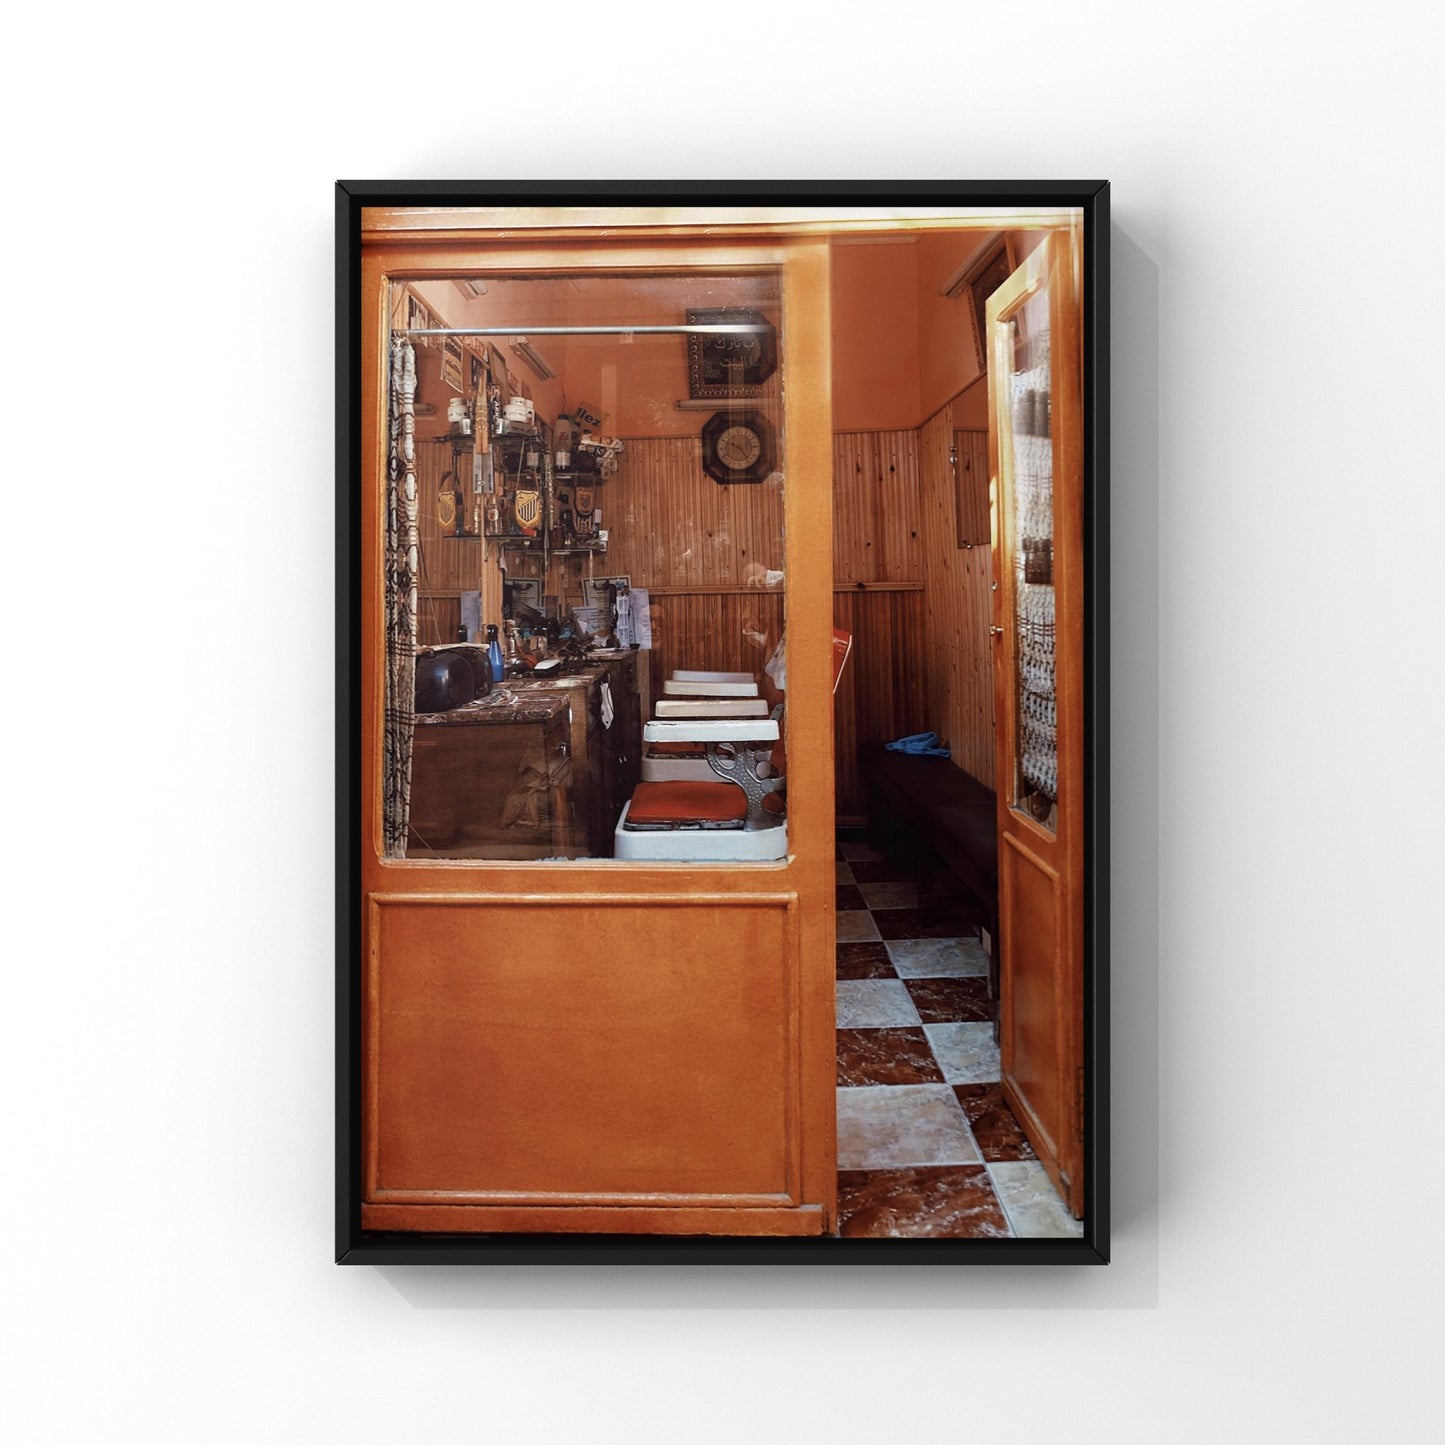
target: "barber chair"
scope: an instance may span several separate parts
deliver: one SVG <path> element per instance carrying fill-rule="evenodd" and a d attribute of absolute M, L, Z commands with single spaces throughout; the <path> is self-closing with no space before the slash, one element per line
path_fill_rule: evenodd
<path fill-rule="evenodd" d="M 766 702 L 758 696 L 758 684 L 752 675 L 743 673 L 683 671 L 674 672 L 663 684 L 663 696 L 656 704 L 656 719 L 675 722 L 686 718 L 762 718 L 768 716 Z M 706 759 L 706 744 L 700 740 L 683 741 L 674 737 L 646 742 L 641 763 L 642 781 L 716 781 L 716 776 Z M 753 740 L 767 750 L 762 734 L 753 734 Z"/>
<path fill-rule="evenodd" d="M 778 718 L 700 716 L 653 720 L 643 725 L 647 744 L 674 743 L 701 745 L 711 779 L 685 778 L 640 781 L 625 807 L 614 834 L 614 856 L 619 859 L 689 861 L 776 861 L 787 856 L 787 835 L 782 793 L 783 779 L 772 767 L 765 750 L 781 738 Z"/>

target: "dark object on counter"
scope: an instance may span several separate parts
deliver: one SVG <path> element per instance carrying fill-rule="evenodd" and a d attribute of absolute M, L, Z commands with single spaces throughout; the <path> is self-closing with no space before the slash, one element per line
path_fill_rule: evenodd
<path fill-rule="evenodd" d="M 461 651 L 448 650 L 424 655 L 416 658 L 414 707 L 417 713 L 444 712 L 472 701 L 479 694 L 472 666 Z"/>

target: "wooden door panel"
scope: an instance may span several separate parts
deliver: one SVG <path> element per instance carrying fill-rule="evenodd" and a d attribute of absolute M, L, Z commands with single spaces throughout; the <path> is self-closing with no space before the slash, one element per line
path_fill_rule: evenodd
<path fill-rule="evenodd" d="M 1084 886 L 1083 602 L 1080 317 L 1073 282 L 1075 236 L 1054 232 L 988 299 L 990 423 L 989 464 L 994 501 L 995 725 L 1000 863 L 1000 1052 L 1003 1089 L 1041 1161 L 1076 1216 L 1084 1207 L 1082 1112 L 1079 1091 L 1083 1065 L 1082 974 Z"/>
<path fill-rule="evenodd" d="M 1047 1161 L 1056 1157 L 1067 1132 L 1070 1099 L 1063 1085 L 1067 1062 L 1061 1055 L 1060 1017 L 1066 1015 L 1063 941 L 1060 932 L 1060 875 L 1011 836 L 1005 836 L 1000 856 L 1001 931 L 1008 941 L 1001 980 L 1001 1065 L 1014 1109 L 1028 1113 L 1044 1147 L 1037 1152 Z"/>
<path fill-rule="evenodd" d="M 381 896 L 373 901 L 375 949 L 367 994 L 368 1053 L 372 1061 L 367 1199 L 374 1203 L 519 1204 L 729 1203 L 735 1206 L 798 1203 L 797 1138 L 788 1127 L 798 1114 L 798 954 L 792 897 L 759 899 L 727 894 L 632 900 Z M 724 943 L 704 921 L 726 919 Z"/>
<path fill-rule="evenodd" d="M 829 257 L 827 240 L 752 238 L 732 246 L 681 229 L 661 244 L 632 244 L 588 231 L 518 246 L 497 235 L 457 248 L 414 234 L 363 247 L 359 762 L 363 832 L 356 888 L 362 927 L 363 1003 L 356 1086 L 362 1098 L 361 1226 L 364 1231 L 800 1235 L 830 1231 L 836 1203 L 831 636 Z M 789 727 L 808 742 L 789 762 L 788 860 L 772 866 L 554 861 L 566 843 L 552 838 L 541 859 L 385 855 L 386 650 L 389 329 L 394 278 L 445 280 L 460 268 L 532 276 L 701 275 L 776 272 L 782 294 L 781 373 L 789 378 L 781 431 L 783 488 L 705 489 L 705 506 L 787 506 L 782 561 L 789 639 Z M 701 598 L 656 593 L 654 670 L 679 666 L 757 669 L 758 655 L 743 631 L 781 635 L 784 594 L 740 591 Z M 483 615 L 499 615 L 501 582 L 495 563 L 482 567 Z M 648 535 L 627 510 L 614 541 L 648 548 Z M 655 500 L 708 533 L 707 522 L 661 492 Z M 637 768 L 635 747 L 612 759 L 620 774 Z"/>

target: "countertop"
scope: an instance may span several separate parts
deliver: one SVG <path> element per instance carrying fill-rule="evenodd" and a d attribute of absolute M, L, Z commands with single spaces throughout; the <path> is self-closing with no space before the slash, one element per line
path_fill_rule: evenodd
<path fill-rule="evenodd" d="M 568 709 L 569 701 L 564 692 L 542 690 L 529 684 L 524 690 L 513 691 L 509 683 L 497 684 L 492 694 L 446 712 L 418 713 L 415 720 L 418 726 L 491 726 L 549 722 Z"/>

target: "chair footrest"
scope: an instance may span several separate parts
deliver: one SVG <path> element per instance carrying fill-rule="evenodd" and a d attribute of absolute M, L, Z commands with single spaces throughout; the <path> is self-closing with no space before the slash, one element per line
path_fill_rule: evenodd
<path fill-rule="evenodd" d="M 742 828 L 746 820 L 748 800 L 742 789 L 730 782 L 675 780 L 639 783 L 633 793 L 628 824 L 631 828 L 714 827 Z"/>

